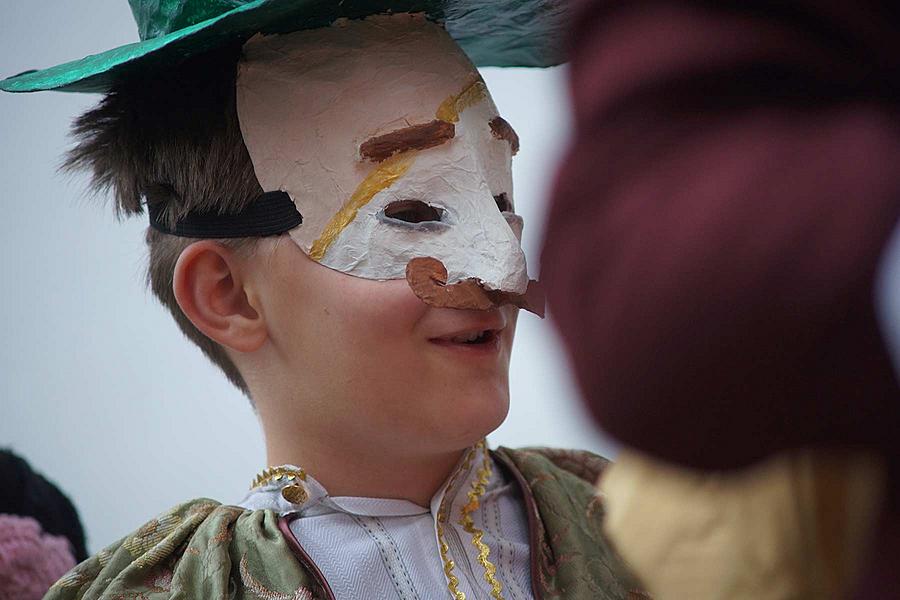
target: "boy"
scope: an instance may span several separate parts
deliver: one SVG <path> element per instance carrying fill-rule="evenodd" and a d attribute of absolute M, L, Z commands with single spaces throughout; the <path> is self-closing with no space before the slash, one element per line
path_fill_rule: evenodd
<path fill-rule="evenodd" d="M 200 499 L 176 507 L 74 569 L 53 588 L 49 597 L 433 598 L 627 597 L 632 587 L 599 530 L 602 512 L 590 489 L 604 461 L 588 455 L 529 451 L 488 451 L 482 439 L 504 419 L 508 404 L 507 368 L 518 306 L 541 313 L 540 300 L 528 279 L 520 245 L 521 221 L 513 212 L 509 162 L 519 143 L 513 130 L 498 114 L 473 65 L 442 27 L 417 14 L 387 14 L 389 3 L 358 9 L 259 0 L 228 10 L 217 3 L 181 2 L 133 4 L 145 44 L 83 64 L 14 77 L 2 85 L 12 91 L 60 88 L 108 92 L 102 104 L 79 119 L 69 167 L 92 169 L 96 186 L 113 188 L 119 208 L 128 214 L 148 211 L 151 287 L 185 332 L 253 401 L 264 427 L 269 464 L 237 507 Z M 445 6 L 446 27 L 479 25 L 473 46 L 500 64 L 540 64 L 542 50 L 526 42 L 518 60 L 490 42 L 502 38 L 501 10 L 491 3 L 473 12 Z"/>

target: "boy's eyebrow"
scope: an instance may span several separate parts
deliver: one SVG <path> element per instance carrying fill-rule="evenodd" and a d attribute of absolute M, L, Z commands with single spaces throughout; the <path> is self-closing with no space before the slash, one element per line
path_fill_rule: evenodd
<path fill-rule="evenodd" d="M 440 145 L 455 137 L 455 124 L 437 119 L 429 123 L 410 126 L 368 139 L 360 145 L 359 150 L 360 157 L 374 162 L 381 162 L 394 155 L 403 152 L 414 150 L 422 150 Z"/>

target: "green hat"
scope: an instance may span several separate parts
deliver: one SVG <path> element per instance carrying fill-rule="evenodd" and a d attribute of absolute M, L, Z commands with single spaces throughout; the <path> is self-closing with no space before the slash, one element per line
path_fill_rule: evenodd
<path fill-rule="evenodd" d="M 246 39 L 257 33 L 281 33 L 326 26 L 339 18 L 363 18 L 372 14 L 409 12 L 422 13 L 442 23 L 477 66 L 505 66 L 544 67 L 562 63 L 561 49 L 569 2 L 565 0 L 129 0 L 141 40 L 101 53 L 45 69 L 28 71 L 0 81 L 0 90 L 11 92 L 28 92 L 48 90 L 103 93 L 122 75 L 175 63 L 186 57 L 209 50 L 229 42 Z"/>

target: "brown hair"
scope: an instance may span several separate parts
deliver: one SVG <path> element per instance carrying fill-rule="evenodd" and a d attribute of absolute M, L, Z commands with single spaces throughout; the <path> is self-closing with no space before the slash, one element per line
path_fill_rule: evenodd
<path fill-rule="evenodd" d="M 262 193 L 241 135 L 235 104 L 235 78 L 240 46 L 229 46 L 184 61 L 178 65 L 142 72 L 139 77 L 128 77 L 118 81 L 98 105 L 75 120 L 72 129 L 75 145 L 67 154 L 62 168 L 67 171 L 88 170 L 92 173 L 91 189 L 98 193 L 112 192 L 118 215 L 142 214 L 146 204 L 164 204 L 163 216 L 170 225 L 190 211 L 238 212 Z M 172 236 L 148 227 L 146 240 L 149 250 L 148 283 L 154 294 L 172 314 L 180 328 L 229 379 L 249 397 L 249 393 L 243 378 L 222 347 L 199 331 L 182 312 L 175 299 L 173 281 L 175 264 L 182 251 L 197 239 Z M 255 238 L 217 240 L 232 249 L 246 251 L 255 245 Z"/>

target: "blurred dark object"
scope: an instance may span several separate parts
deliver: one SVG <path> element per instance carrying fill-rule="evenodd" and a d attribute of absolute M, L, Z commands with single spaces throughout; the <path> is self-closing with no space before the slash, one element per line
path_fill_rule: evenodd
<path fill-rule="evenodd" d="M 542 260 L 549 304 L 564 338 L 585 398 L 602 427 L 623 443 L 668 461 L 705 469 L 738 469 L 779 452 L 802 447 L 856 447 L 876 450 L 887 459 L 891 484 L 872 565 L 877 570 L 862 579 L 875 598 L 900 593 L 900 463 L 900 390 L 875 315 L 873 285 L 882 252 L 900 217 L 900 8 L 894 2 L 631 2 L 584 2 L 574 26 L 571 65 L 576 134 L 557 179 Z"/>
<path fill-rule="evenodd" d="M 0 513 L 34 518 L 47 534 L 64 536 L 70 543 L 73 556 L 78 563 L 86 560 L 87 555 L 84 532 L 76 510 L 71 501 L 53 484 L 39 474 L 33 471 L 26 461 L 8 450 L 0 450 Z"/>

